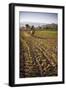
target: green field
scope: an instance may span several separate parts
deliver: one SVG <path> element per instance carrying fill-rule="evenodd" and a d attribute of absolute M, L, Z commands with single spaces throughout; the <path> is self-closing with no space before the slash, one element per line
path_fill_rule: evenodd
<path fill-rule="evenodd" d="M 21 30 L 20 33 L 20 78 L 27 77 L 38 77 L 53 76 L 57 76 L 57 64 L 58 66 L 57 59 L 57 33 L 58 35 L 57 30 L 51 31 L 53 30 L 46 30 L 48 31 L 44 30 L 43 31 L 39 30 L 36 30 L 33 36 L 31 32 L 32 31 L 27 31 Z"/>
<path fill-rule="evenodd" d="M 35 35 L 40 37 L 49 38 L 57 38 L 57 31 L 49 31 L 43 30 L 45 31 L 35 31 Z"/>

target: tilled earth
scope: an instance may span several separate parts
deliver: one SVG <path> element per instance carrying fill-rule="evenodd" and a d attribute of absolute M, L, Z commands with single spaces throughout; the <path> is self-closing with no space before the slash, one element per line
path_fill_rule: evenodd
<path fill-rule="evenodd" d="M 28 32 L 26 31 L 21 31 L 20 34 L 20 78 L 29 77 L 38 77 L 53 76 L 57 76 L 57 68 L 58 70 L 57 66 L 58 68 L 57 63 L 58 65 L 57 60 L 57 46 L 56 48 L 57 43 L 55 39 L 47 38 L 43 39 L 45 38 L 41 38 L 33 36 Z M 47 43 L 48 45 L 46 45 Z M 48 43 L 49 41 L 49 44 Z"/>

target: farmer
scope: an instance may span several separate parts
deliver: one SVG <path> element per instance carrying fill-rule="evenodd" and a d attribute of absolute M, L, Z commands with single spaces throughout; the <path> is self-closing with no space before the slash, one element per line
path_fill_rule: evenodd
<path fill-rule="evenodd" d="M 32 37 L 35 33 L 35 27 L 33 25 L 31 28 L 32 32 L 31 30 Z"/>

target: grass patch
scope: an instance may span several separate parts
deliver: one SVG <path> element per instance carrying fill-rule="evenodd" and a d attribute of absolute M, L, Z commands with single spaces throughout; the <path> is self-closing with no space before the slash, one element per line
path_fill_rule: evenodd
<path fill-rule="evenodd" d="M 47 38 L 57 38 L 57 31 L 47 31 L 43 30 L 45 31 L 35 31 L 35 36 Z"/>

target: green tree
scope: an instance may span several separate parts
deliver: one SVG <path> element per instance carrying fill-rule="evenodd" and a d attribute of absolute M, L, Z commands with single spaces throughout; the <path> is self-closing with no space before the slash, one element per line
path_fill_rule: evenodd
<path fill-rule="evenodd" d="M 26 30 L 30 30 L 30 25 L 28 24 L 24 25 L 26 26 Z"/>
<path fill-rule="evenodd" d="M 25 28 L 29 28 L 30 27 L 29 24 L 24 25 L 27 27 Z"/>

